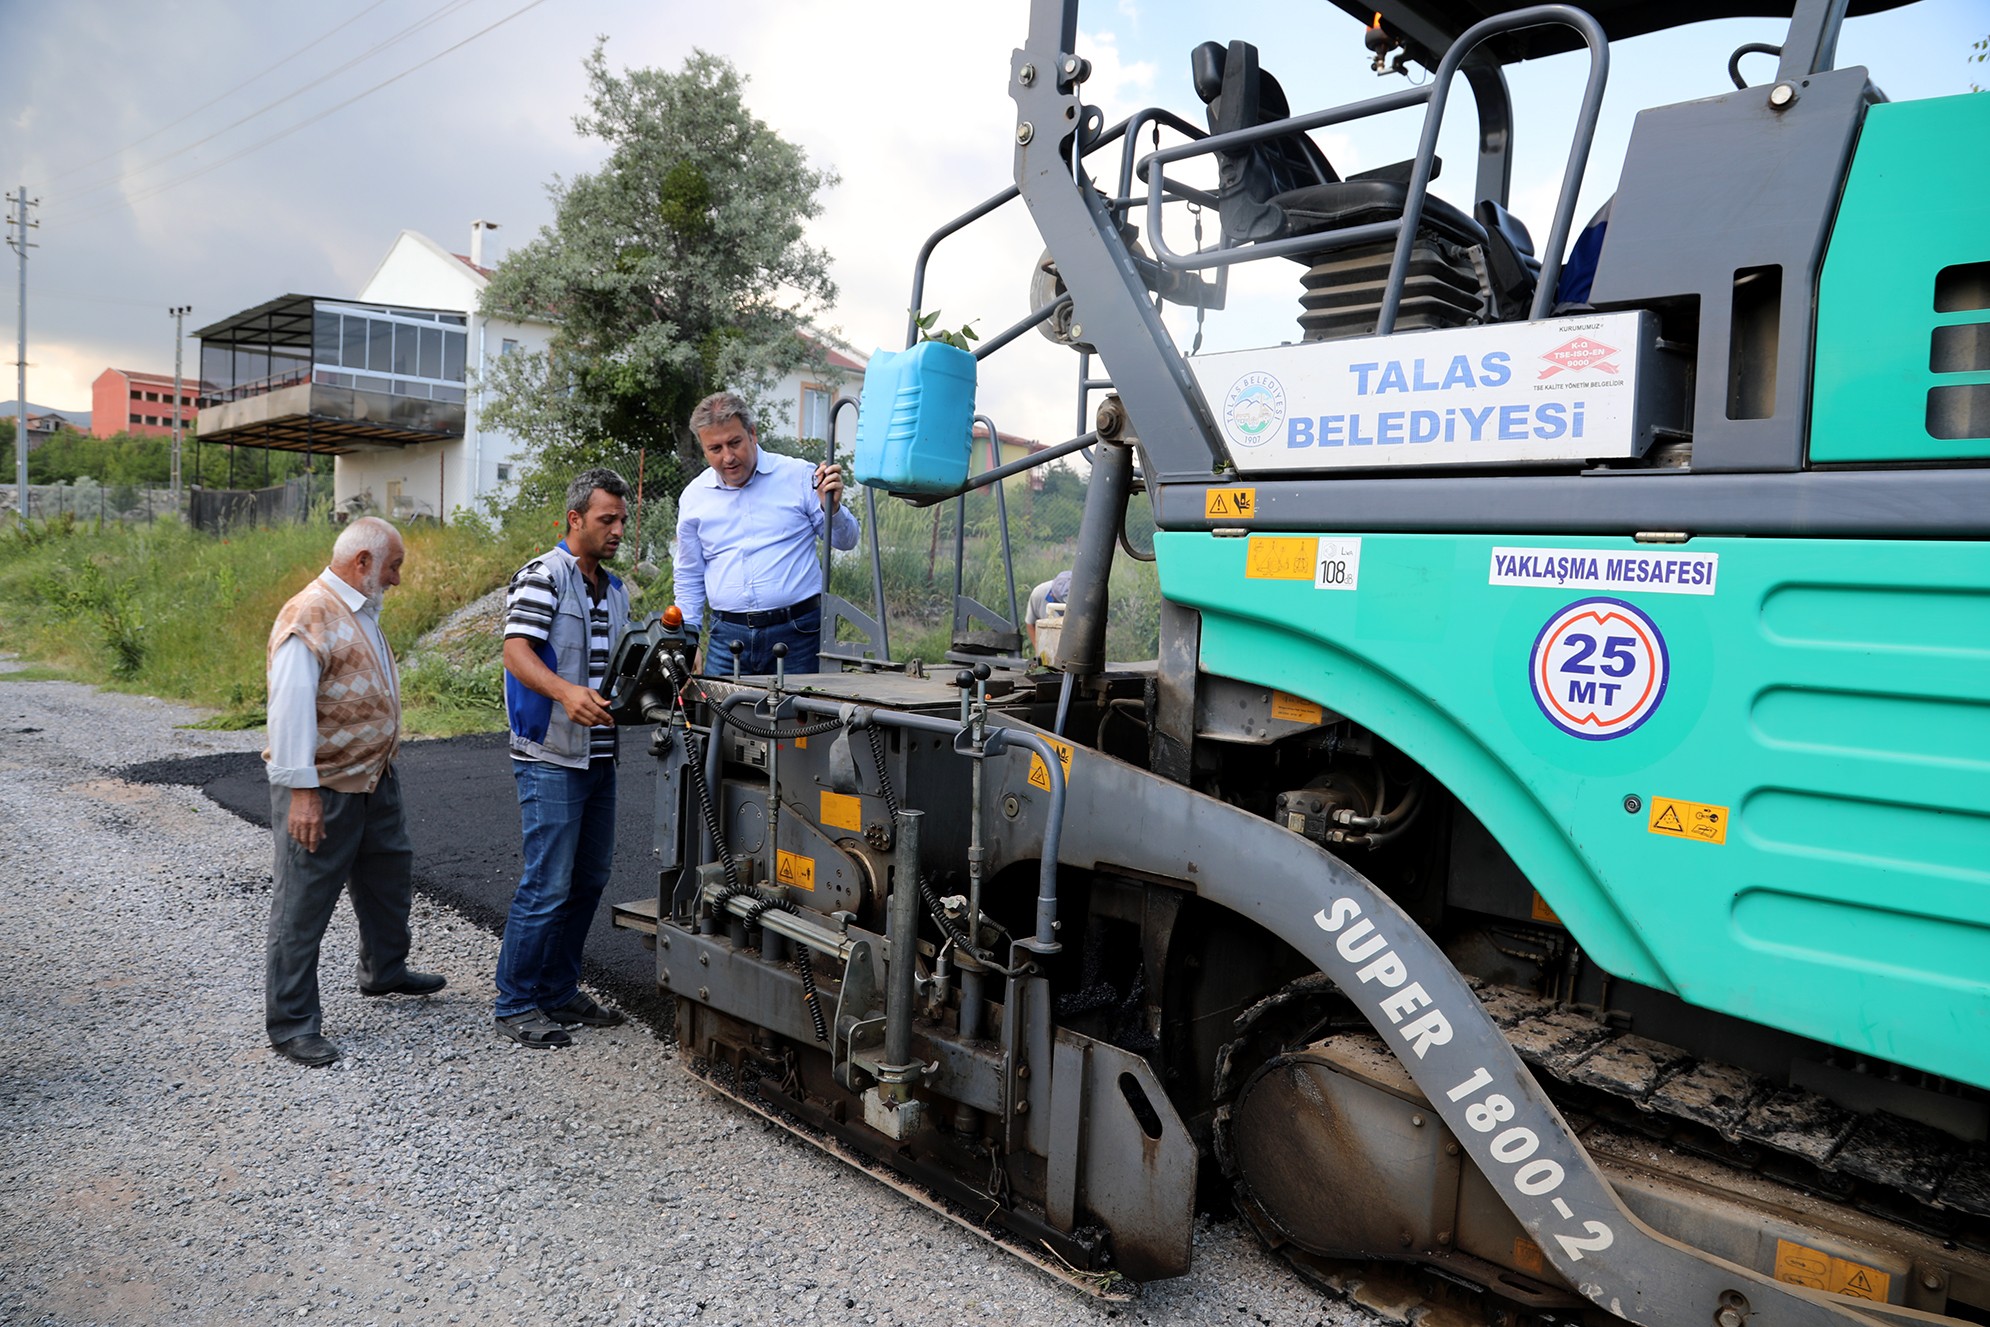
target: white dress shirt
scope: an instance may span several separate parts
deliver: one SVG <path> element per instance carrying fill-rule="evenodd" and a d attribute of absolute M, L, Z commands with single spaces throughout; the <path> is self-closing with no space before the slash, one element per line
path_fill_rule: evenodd
<path fill-rule="evenodd" d="M 689 629 L 702 624 L 707 606 L 720 611 L 742 613 L 782 609 L 820 594 L 824 587 L 815 545 L 827 522 L 833 547 L 846 550 L 856 547 L 860 527 L 846 500 L 839 504 L 833 520 L 823 511 L 811 462 L 761 449 L 753 475 L 737 489 L 722 483 L 716 470 L 708 469 L 689 483 L 680 497 L 674 565 L 674 594 Z"/>
<path fill-rule="evenodd" d="M 316 656 L 299 635 L 292 633 L 278 646 L 268 670 L 267 728 L 270 756 L 266 764 L 270 784 L 297 789 L 319 787 L 316 759 L 318 740 L 317 695 L 321 669 Z M 381 665 L 391 691 L 398 705 L 398 676 L 378 620 L 378 607 L 327 567 L 319 576 L 357 617 Z"/>

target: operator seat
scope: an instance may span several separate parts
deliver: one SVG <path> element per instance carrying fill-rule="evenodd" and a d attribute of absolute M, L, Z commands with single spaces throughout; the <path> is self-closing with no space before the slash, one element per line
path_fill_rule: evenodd
<path fill-rule="evenodd" d="M 1297 131 L 1217 154 L 1219 211 L 1224 242 L 1228 247 L 1397 219 L 1404 213 L 1411 163 L 1404 162 L 1342 179 L 1310 137 Z M 1492 316 L 1473 252 L 1485 249 L 1487 233 L 1475 219 L 1434 195 L 1427 193 L 1397 323 L 1398 330 L 1460 325 Z M 1371 242 L 1333 245 L 1291 256 L 1308 266 L 1300 320 L 1309 341 L 1373 333 L 1394 242 Z M 1226 47 L 1209 41 L 1191 51 L 1191 77 L 1214 135 L 1290 118 L 1290 103 L 1276 77 L 1261 68 L 1255 46 L 1235 40 Z"/>

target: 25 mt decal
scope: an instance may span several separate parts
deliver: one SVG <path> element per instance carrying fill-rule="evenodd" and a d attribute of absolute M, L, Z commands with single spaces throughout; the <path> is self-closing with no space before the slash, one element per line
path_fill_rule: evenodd
<path fill-rule="evenodd" d="M 1529 657 L 1530 688 L 1543 715 L 1563 733 L 1586 740 L 1599 741 L 1621 738 L 1643 725 L 1657 710 L 1664 697 L 1669 677 L 1669 658 L 1663 636 L 1652 619 L 1629 602 L 1600 596 L 1575 601 L 1552 615 L 1537 637 Z"/>

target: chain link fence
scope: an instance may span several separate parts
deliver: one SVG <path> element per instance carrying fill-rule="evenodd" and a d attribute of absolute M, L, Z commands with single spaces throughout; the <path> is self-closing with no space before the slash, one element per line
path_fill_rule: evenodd
<path fill-rule="evenodd" d="M 37 521 L 66 518 L 103 524 L 148 525 L 163 519 L 179 519 L 211 533 L 233 528 L 305 521 L 314 497 L 329 493 L 329 477 L 315 482 L 305 475 L 265 489 L 241 490 L 183 487 L 177 499 L 169 485 L 101 483 L 87 477 L 68 482 L 27 487 L 27 517 Z M 12 484 L 0 489 L 0 513 L 18 514 L 20 488 Z"/>
<path fill-rule="evenodd" d="M 884 494 L 873 497 L 861 488 L 849 495 L 864 528 L 857 549 L 832 554 L 830 589 L 863 611 L 883 620 L 892 658 L 939 662 L 956 639 L 966 635 L 984 643 L 1007 630 L 1021 636 L 1033 588 L 1073 566 L 1091 469 L 1080 456 L 1074 466 L 1056 461 L 1003 482 L 999 500 L 994 486 L 925 508 Z M 1157 648 L 1160 594 L 1152 557 L 1153 525 L 1146 498 L 1136 492 L 1128 507 L 1125 547 L 1116 555 L 1111 583 L 1107 653 L 1116 660 L 1151 659 Z M 876 530 L 876 574 L 872 569 L 872 525 Z M 841 635 L 853 639 L 858 633 L 846 626 Z"/>
<path fill-rule="evenodd" d="M 72 482 L 27 486 L 28 518 L 38 521 L 65 517 L 104 523 L 149 524 L 165 517 L 184 516 L 186 504 L 184 493 L 177 502 L 169 486 L 146 484 L 101 484 L 87 477 Z M 9 484 L 0 491 L 0 511 L 15 513 L 19 510 L 19 487 Z"/>

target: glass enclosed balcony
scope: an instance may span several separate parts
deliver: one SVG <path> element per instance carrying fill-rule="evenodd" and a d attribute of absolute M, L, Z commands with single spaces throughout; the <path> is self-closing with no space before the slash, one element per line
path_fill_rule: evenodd
<path fill-rule="evenodd" d="M 287 295 L 199 330 L 201 393 L 214 403 L 199 412 L 200 441 L 334 454 L 371 449 L 390 449 L 463 436 L 465 420 L 467 342 L 466 315 L 457 311 L 372 304 L 331 298 Z"/>

